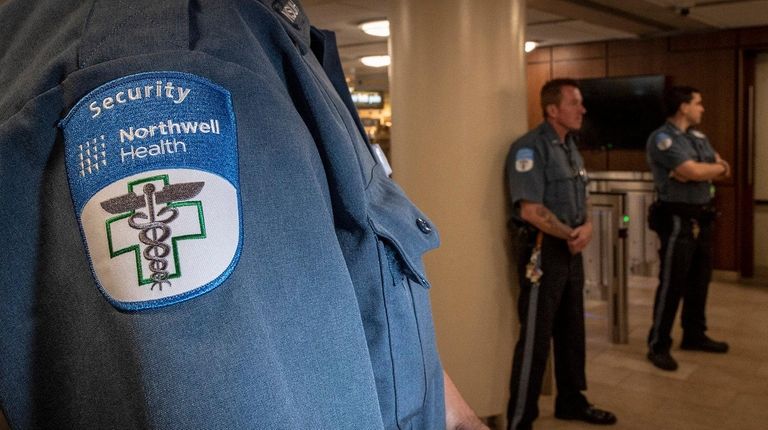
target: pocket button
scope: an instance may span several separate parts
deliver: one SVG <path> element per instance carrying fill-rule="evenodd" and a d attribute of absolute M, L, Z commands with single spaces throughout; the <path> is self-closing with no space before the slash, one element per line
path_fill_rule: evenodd
<path fill-rule="evenodd" d="M 428 222 L 421 218 L 416 219 L 416 223 L 419 229 L 425 234 L 429 234 L 432 232 L 432 228 L 429 224 Z"/>

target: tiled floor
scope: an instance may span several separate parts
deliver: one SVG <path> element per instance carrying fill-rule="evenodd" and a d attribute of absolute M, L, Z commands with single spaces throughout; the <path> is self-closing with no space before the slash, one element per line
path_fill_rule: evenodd
<path fill-rule="evenodd" d="M 683 351 L 678 348 L 681 333 L 678 316 L 673 334 L 675 342 L 672 353 L 681 366 L 676 372 L 667 372 L 656 369 L 645 358 L 646 350 L 645 341 L 651 321 L 651 312 L 656 280 L 652 278 L 632 278 L 629 290 L 629 344 L 620 345 L 609 343 L 605 302 L 587 302 L 587 375 L 589 387 L 587 393 L 590 401 L 617 414 L 619 421 L 612 429 L 749 430 L 768 430 L 768 286 L 746 285 L 724 282 L 712 282 L 707 311 L 710 337 L 730 342 L 731 351 L 725 355 Z M 541 396 L 540 403 L 541 414 L 534 429 L 597 429 L 590 425 L 553 419 L 553 396 Z"/>

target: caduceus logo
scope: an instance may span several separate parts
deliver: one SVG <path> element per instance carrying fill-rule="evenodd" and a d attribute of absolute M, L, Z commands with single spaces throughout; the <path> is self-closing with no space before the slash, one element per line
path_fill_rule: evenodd
<path fill-rule="evenodd" d="M 157 287 L 160 291 L 165 286 L 171 286 L 171 279 L 181 277 L 181 269 L 176 245 L 179 240 L 205 238 L 205 227 L 201 201 L 189 201 L 200 193 L 205 184 L 204 182 L 194 182 L 170 184 L 166 174 L 157 177 L 147 178 L 129 183 L 129 193 L 101 202 L 101 206 L 105 211 L 119 216 L 107 220 L 106 227 L 111 258 L 130 252 L 135 253 L 139 285 L 151 284 L 150 291 Z M 180 209 L 190 207 L 196 215 L 195 231 L 190 234 L 174 234 L 170 225 L 180 217 Z M 120 228 L 122 220 L 127 220 L 127 224 L 133 231 L 137 231 L 138 242 L 116 250 L 113 231 Z M 143 194 L 137 195 L 132 189 L 140 185 Z M 149 277 L 145 277 L 143 273 L 145 266 L 150 271 Z M 158 185 L 163 186 L 158 192 Z M 162 184 L 156 185 L 161 180 Z"/>

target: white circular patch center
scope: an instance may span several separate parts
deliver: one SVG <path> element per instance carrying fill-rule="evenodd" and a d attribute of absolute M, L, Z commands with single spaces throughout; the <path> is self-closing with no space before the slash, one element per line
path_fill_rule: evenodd
<path fill-rule="evenodd" d="M 231 265 L 238 249 L 240 238 L 240 224 L 237 191 L 231 183 L 220 176 L 200 170 L 184 169 L 163 169 L 133 175 L 108 185 L 95 194 L 82 209 L 81 221 L 94 274 L 103 291 L 114 301 L 131 303 L 173 298 L 206 286 L 216 281 Z"/>

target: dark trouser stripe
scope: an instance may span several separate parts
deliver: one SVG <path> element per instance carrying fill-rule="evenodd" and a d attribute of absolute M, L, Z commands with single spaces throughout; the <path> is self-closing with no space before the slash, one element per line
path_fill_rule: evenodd
<path fill-rule="evenodd" d="M 528 305 L 527 326 L 524 343 L 524 351 L 517 397 L 511 428 L 515 429 L 522 419 L 527 399 L 535 339 L 534 340 L 536 325 L 537 308 L 539 284 L 532 284 Z"/>
<path fill-rule="evenodd" d="M 681 220 L 679 216 L 673 216 L 673 230 L 668 240 L 664 263 L 664 267 L 658 300 L 656 312 L 653 323 L 653 335 L 649 344 L 649 348 L 653 350 L 659 340 L 660 327 L 662 323 L 664 312 L 666 305 L 666 300 L 670 286 L 670 281 L 675 244 L 681 229 Z"/>

